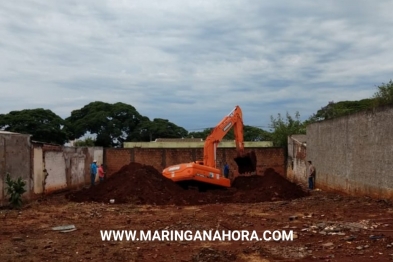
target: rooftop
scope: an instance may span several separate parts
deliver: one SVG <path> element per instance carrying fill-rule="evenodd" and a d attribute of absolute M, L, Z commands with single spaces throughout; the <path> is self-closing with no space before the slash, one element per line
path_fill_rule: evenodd
<path fill-rule="evenodd" d="M 201 138 L 158 138 L 154 141 L 151 142 L 200 142 L 204 140 Z"/>

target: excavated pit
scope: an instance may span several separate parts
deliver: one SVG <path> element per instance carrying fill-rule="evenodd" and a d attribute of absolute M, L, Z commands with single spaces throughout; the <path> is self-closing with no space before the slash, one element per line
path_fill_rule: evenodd
<path fill-rule="evenodd" d="M 108 203 L 110 199 L 115 199 L 115 204 L 127 203 L 140 204 L 163 205 L 197 205 L 215 203 L 252 203 L 269 201 L 290 200 L 303 197 L 308 195 L 301 187 L 287 180 L 272 169 L 267 169 L 263 175 L 244 176 L 237 177 L 233 182 L 231 188 L 223 189 L 208 190 L 204 192 L 200 192 L 196 190 L 187 190 L 170 180 L 162 176 L 162 174 L 152 166 L 144 165 L 137 163 L 131 163 L 122 168 L 102 183 L 88 189 L 84 189 L 80 191 L 69 193 L 65 196 L 71 201 L 78 202 L 87 202 L 91 201 Z"/>

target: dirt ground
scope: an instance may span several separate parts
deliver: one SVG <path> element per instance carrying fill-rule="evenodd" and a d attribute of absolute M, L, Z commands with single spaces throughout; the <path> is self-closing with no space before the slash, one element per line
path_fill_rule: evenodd
<path fill-rule="evenodd" d="M 388 201 L 346 196 L 316 190 L 300 198 L 249 203 L 216 203 L 193 205 L 161 205 L 126 203 L 73 202 L 68 199 L 70 195 L 65 193 L 48 196 L 27 205 L 21 210 L 0 209 L 0 261 L 184 261 L 358 261 L 393 261 L 393 204 Z M 194 232 L 198 230 L 255 230 L 260 236 L 266 230 L 294 231 L 294 241 L 142 241 L 102 241 L 100 230 L 190 230 Z M 53 226 L 74 225 L 76 230 L 68 232 L 53 230 Z"/>

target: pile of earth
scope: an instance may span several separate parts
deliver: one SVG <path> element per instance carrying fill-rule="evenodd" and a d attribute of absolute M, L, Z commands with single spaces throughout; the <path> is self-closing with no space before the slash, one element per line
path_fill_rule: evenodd
<path fill-rule="evenodd" d="M 221 189 L 209 190 L 205 192 L 200 192 L 196 190 L 186 190 L 170 180 L 166 178 L 157 170 L 154 167 L 137 163 L 130 163 L 111 176 L 105 181 L 93 187 L 79 191 L 70 193 L 65 196 L 70 200 L 76 202 L 87 202 L 91 201 L 108 203 L 110 199 L 115 199 L 115 203 L 128 203 L 141 204 L 164 205 L 194 205 L 214 203 L 252 203 L 268 201 L 285 200 L 290 200 L 306 196 L 309 194 L 304 192 L 301 187 L 287 180 L 272 169 L 267 169 L 263 175 L 245 176 L 238 177 L 233 181 L 231 189 Z"/>

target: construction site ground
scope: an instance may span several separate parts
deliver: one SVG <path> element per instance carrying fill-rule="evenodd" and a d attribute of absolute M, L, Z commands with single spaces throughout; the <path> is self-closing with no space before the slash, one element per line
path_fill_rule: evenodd
<path fill-rule="evenodd" d="M 393 205 L 388 200 L 378 200 L 365 197 L 353 197 L 315 190 L 308 195 L 290 200 L 279 200 L 250 203 L 215 203 L 191 205 L 164 205 L 98 202 L 86 201 L 77 202 L 69 200 L 69 194 L 64 193 L 47 196 L 26 205 L 20 210 L 0 208 L 0 261 L 230 261 L 393 261 Z M 265 230 L 293 232 L 293 241 L 287 241 L 131 241 L 102 241 L 100 230 L 184 230 L 198 231 L 207 230 L 240 230 L 255 231 L 261 236 Z M 72 225 L 77 229 L 64 232 L 52 229 L 56 226 Z"/>

